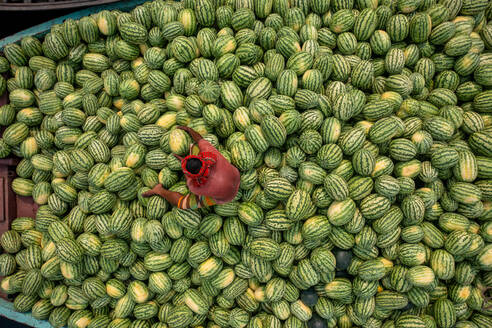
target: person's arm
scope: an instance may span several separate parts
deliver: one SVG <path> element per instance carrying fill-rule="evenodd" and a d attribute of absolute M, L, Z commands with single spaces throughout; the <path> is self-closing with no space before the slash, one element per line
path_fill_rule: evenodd
<path fill-rule="evenodd" d="M 197 132 L 191 128 L 182 126 L 178 126 L 177 128 L 181 129 L 188 132 L 194 141 L 195 145 L 198 147 L 200 152 L 210 152 L 214 153 L 218 156 L 222 156 L 218 150 L 211 144 L 207 141 Z M 182 158 L 177 155 L 175 155 L 178 159 L 182 160 Z M 217 159 L 218 158 L 213 158 L 212 160 L 214 163 Z"/>
<path fill-rule="evenodd" d="M 150 197 L 156 195 L 160 196 L 166 199 L 170 204 L 174 206 L 178 206 L 179 201 L 183 196 L 181 193 L 175 192 L 170 191 L 164 188 L 163 188 L 162 184 L 158 184 L 152 189 L 147 191 L 142 194 L 143 197 Z"/>
<path fill-rule="evenodd" d="M 171 204 L 181 209 L 194 209 L 201 208 L 207 206 L 211 206 L 217 204 L 211 198 L 204 196 L 198 196 L 194 194 L 190 193 L 186 195 L 182 195 L 181 193 L 175 192 L 170 191 L 163 188 L 161 183 L 152 189 L 142 194 L 143 197 L 149 197 L 154 195 L 158 195 L 164 198 Z"/>
<path fill-rule="evenodd" d="M 183 126 L 179 126 L 176 128 L 186 131 L 190 135 L 194 142 L 198 144 L 199 141 L 203 139 L 203 137 L 197 132 L 191 128 L 189 127 Z"/>

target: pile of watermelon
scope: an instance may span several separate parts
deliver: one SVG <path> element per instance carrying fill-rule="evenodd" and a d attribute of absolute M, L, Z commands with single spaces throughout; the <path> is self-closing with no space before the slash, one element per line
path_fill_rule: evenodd
<path fill-rule="evenodd" d="M 17 217 L 0 239 L 0 291 L 11 296 L 16 310 L 50 322 L 53 327 L 86 328 L 334 328 L 492 328 L 492 303 L 488 297 L 492 275 L 492 2 L 483 0 L 186 0 L 180 2 L 150 1 L 127 12 L 105 10 L 79 20 L 68 19 L 41 38 L 27 36 L 19 43 L 6 46 L 0 59 L 0 94 L 8 92 L 9 103 L 0 107 L 0 125 L 5 126 L 0 142 L 0 157 L 20 157 L 12 187 L 18 195 L 31 196 L 39 208 L 35 218 Z M 178 160 L 172 154 L 187 155 L 192 139 L 176 126 L 190 126 L 211 143 L 242 173 L 239 193 L 231 203 L 193 210 L 175 209 L 161 197 L 142 198 L 142 193 L 157 185 L 184 194 L 189 192 Z"/>

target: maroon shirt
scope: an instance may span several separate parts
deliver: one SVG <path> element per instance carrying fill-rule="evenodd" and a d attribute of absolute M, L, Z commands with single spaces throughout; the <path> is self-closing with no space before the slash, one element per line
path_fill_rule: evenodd
<path fill-rule="evenodd" d="M 240 181 L 240 174 L 237 168 L 230 163 L 212 144 L 204 139 L 202 139 L 198 142 L 198 146 L 201 152 L 209 152 L 214 154 L 216 158 L 216 162 L 215 165 L 211 166 L 204 182 L 198 185 L 193 181 L 193 177 L 186 175 L 187 185 L 191 192 L 199 196 L 205 196 L 213 199 L 218 204 L 223 204 L 232 201 L 236 196 L 239 189 Z"/>

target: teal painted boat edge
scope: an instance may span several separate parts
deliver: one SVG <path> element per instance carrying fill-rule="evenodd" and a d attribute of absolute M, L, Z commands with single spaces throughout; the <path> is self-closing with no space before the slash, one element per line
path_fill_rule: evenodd
<path fill-rule="evenodd" d="M 125 1 L 97 6 L 88 8 L 63 16 L 51 20 L 24 30 L 0 40 L 0 52 L 4 47 L 5 45 L 18 42 L 24 37 L 29 36 L 42 36 L 47 33 L 48 33 L 52 25 L 63 23 L 67 18 L 79 19 L 85 16 L 93 14 L 103 10 L 117 10 L 128 11 L 141 4 L 150 0 L 129 0 Z M 29 313 L 20 313 L 15 311 L 12 303 L 4 299 L 0 298 L 0 315 L 14 321 L 31 327 L 40 328 L 52 328 L 48 321 L 34 319 Z"/>
<path fill-rule="evenodd" d="M 34 318 L 28 313 L 20 313 L 15 311 L 12 303 L 0 298 L 0 315 L 9 319 L 17 322 L 31 327 L 42 328 L 52 328 L 48 321 L 38 320 Z"/>
<path fill-rule="evenodd" d="M 42 36 L 47 33 L 48 33 L 52 25 L 63 23 L 67 18 L 79 19 L 85 16 L 93 14 L 103 10 L 114 10 L 116 9 L 124 11 L 128 11 L 141 4 L 150 0 L 127 0 L 103 5 L 90 7 L 70 14 L 53 19 L 4 38 L 0 40 L 0 50 L 3 50 L 5 45 L 18 42 L 24 37 L 29 36 Z"/>

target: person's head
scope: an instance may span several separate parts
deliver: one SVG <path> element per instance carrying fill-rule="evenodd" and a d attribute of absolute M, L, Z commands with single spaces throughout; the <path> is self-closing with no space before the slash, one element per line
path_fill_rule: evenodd
<path fill-rule="evenodd" d="M 202 165 L 202 161 L 197 158 L 191 158 L 187 160 L 186 165 L 186 170 L 192 174 L 197 174 L 200 172 Z"/>

